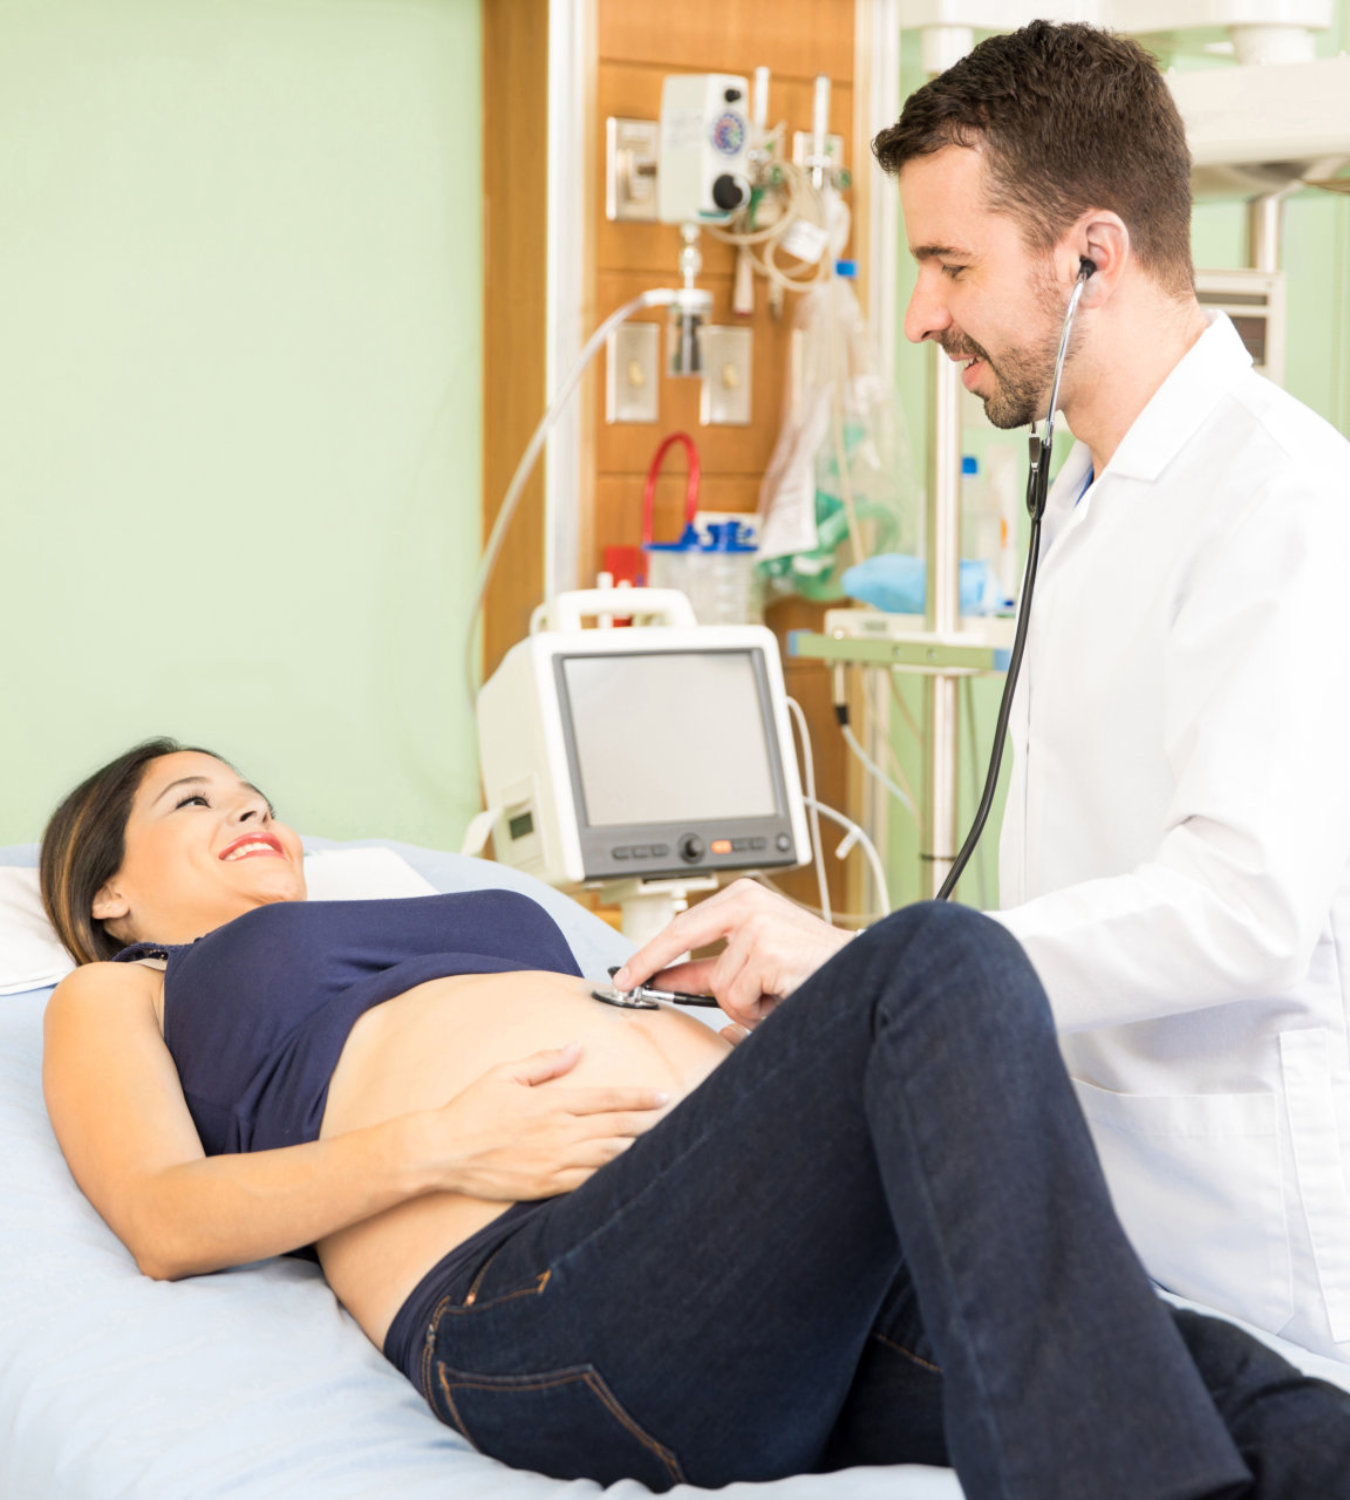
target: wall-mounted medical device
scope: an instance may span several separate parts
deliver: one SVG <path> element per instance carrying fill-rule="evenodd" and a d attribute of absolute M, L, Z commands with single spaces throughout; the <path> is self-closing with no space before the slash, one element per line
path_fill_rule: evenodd
<path fill-rule="evenodd" d="M 615 608 L 613 590 L 560 595 L 535 621 L 543 625 L 513 647 L 479 695 L 477 713 L 482 773 L 497 859 L 561 887 L 620 880 L 683 880 L 754 868 L 790 867 L 806 861 L 810 848 L 776 639 L 762 626 L 697 626 L 683 596 L 672 591 L 623 590 L 618 599 L 625 615 L 641 620 L 657 607 L 680 623 L 620 629 L 580 629 L 582 615 Z"/>
<path fill-rule="evenodd" d="M 1195 275 L 1196 293 L 1201 305 L 1227 314 L 1251 356 L 1256 370 L 1277 384 L 1283 383 L 1285 351 L 1285 278 L 1283 272 L 1234 269 L 1215 271 L 1197 271 Z"/>
<path fill-rule="evenodd" d="M 750 153 L 752 144 L 747 79 L 733 74 L 668 75 L 663 82 L 656 192 L 657 216 L 663 222 L 680 225 L 682 244 L 679 265 L 683 280 L 681 300 L 672 307 L 668 344 L 667 374 L 677 377 L 702 376 L 703 366 L 699 334 L 712 312 L 711 292 L 694 286 L 703 261 L 697 245 L 700 225 L 724 223 L 751 200 Z"/>
<path fill-rule="evenodd" d="M 701 423 L 749 423 L 749 328 L 709 330 L 712 294 L 695 284 L 703 265 L 698 241 L 703 230 L 737 248 L 732 310 L 745 319 L 753 313 L 755 276 L 764 276 L 776 312 L 786 291 L 805 291 L 829 276 L 847 235 L 847 212 L 838 196 L 851 180 L 843 165 L 843 138 L 828 133 L 831 84 L 823 73 L 814 80 L 811 132 L 797 131 L 788 157 L 786 123 L 768 129 L 769 68 L 758 67 L 754 79 L 719 73 L 670 75 L 663 80 L 660 121 L 611 116 L 606 121 L 606 216 L 611 222 L 658 221 L 679 226 L 681 287 L 671 305 L 665 376 L 704 378 Z M 610 340 L 606 416 L 608 422 L 656 422 L 660 412 L 652 335 L 633 332 Z M 777 262 L 780 250 L 790 259 L 786 270 Z"/>
<path fill-rule="evenodd" d="M 657 183 L 657 215 L 663 223 L 723 223 L 749 202 L 751 188 L 750 152 L 752 144 L 748 79 L 734 75 L 712 74 L 669 75 L 663 81 Z"/>

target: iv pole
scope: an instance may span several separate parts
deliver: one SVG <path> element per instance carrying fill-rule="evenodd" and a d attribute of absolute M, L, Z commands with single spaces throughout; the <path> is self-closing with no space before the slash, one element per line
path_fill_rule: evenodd
<path fill-rule="evenodd" d="M 960 367 L 932 343 L 929 347 L 930 440 L 925 485 L 925 549 L 926 559 L 925 632 L 947 635 L 960 629 L 960 503 L 962 455 Z M 923 896 L 937 897 L 957 853 L 958 675 L 940 671 L 924 678 L 924 832 L 929 848 L 920 850 Z M 971 48 L 974 36 L 960 27 L 945 29 L 936 46 L 925 36 L 924 65 L 930 77 L 940 73 Z"/>
<path fill-rule="evenodd" d="M 931 409 L 931 438 L 925 492 L 925 536 L 926 566 L 925 631 L 947 635 L 959 629 L 960 503 L 961 465 L 960 366 L 944 357 L 936 345 L 929 346 L 929 394 Z M 956 856 L 957 838 L 958 675 L 939 671 L 924 678 L 926 849 L 920 851 L 925 867 L 923 883 L 925 896 L 936 897 Z"/>

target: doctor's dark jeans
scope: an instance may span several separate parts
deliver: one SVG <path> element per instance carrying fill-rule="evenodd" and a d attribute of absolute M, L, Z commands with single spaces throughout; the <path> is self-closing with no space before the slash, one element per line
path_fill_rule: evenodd
<path fill-rule="evenodd" d="M 1322 1434 L 1341 1393 L 1316 1389 L 1237 1331 L 1204 1318 L 1180 1323 L 1156 1296 L 1114 1217 L 1093 1147 L 1060 1058 L 1045 997 L 1020 947 L 1000 926 L 964 908 L 928 904 L 904 909 L 854 940 L 778 1009 L 666 1118 L 574 1193 L 552 1200 L 491 1255 L 463 1296 L 443 1302 L 427 1334 L 424 1391 L 436 1414 L 488 1455 L 557 1477 L 714 1487 L 854 1464 L 952 1463 L 970 1500 L 1175 1500 L 1198 1496 L 1350 1494 L 1285 1483 L 1267 1451 L 1265 1421 Z M 1342 1437 L 1340 1473 L 1350 1472 L 1350 1448 Z M 1231 1409 L 1225 1422 L 1207 1380 Z"/>

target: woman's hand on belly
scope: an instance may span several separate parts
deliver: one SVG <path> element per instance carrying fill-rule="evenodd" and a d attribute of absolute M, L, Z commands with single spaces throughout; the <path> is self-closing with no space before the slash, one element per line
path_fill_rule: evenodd
<path fill-rule="evenodd" d="M 322 1240 L 319 1255 L 334 1290 L 378 1347 L 397 1308 L 429 1267 L 513 1202 L 572 1192 L 652 1126 L 726 1057 L 730 1044 L 700 1020 L 671 1010 L 623 1011 L 594 1001 L 589 982 L 576 977 L 525 971 L 435 979 L 366 1013 L 354 1026 L 330 1085 L 322 1133 L 337 1135 L 395 1119 L 412 1152 L 417 1197 Z"/>
<path fill-rule="evenodd" d="M 578 1064 L 584 1050 L 578 1043 L 493 1067 L 445 1105 L 421 1114 L 425 1151 L 438 1187 L 481 1199 L 508 1202 L 542 1198 L 573 1191 L 656 1122 L 671 1095 L 646 1086 L 576 1086 L 560 1081 Z"/>

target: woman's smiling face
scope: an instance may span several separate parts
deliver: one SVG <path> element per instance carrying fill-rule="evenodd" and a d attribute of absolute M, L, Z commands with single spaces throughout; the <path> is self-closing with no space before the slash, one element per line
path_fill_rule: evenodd
<path fill-rule="evenodd" d="M 260 905 L 305 898 L 302 846 L 294 831 L 274 818 L 268 799 L 224 762 L 199 751 L 180 751 L 151 760 L 137 789 L 125 830 L 125 852 L 121 868 L 96 894 L 92 911 L 113 936 L 128 943 L 143 939 L 168 944 L 188 942 Z"/>

